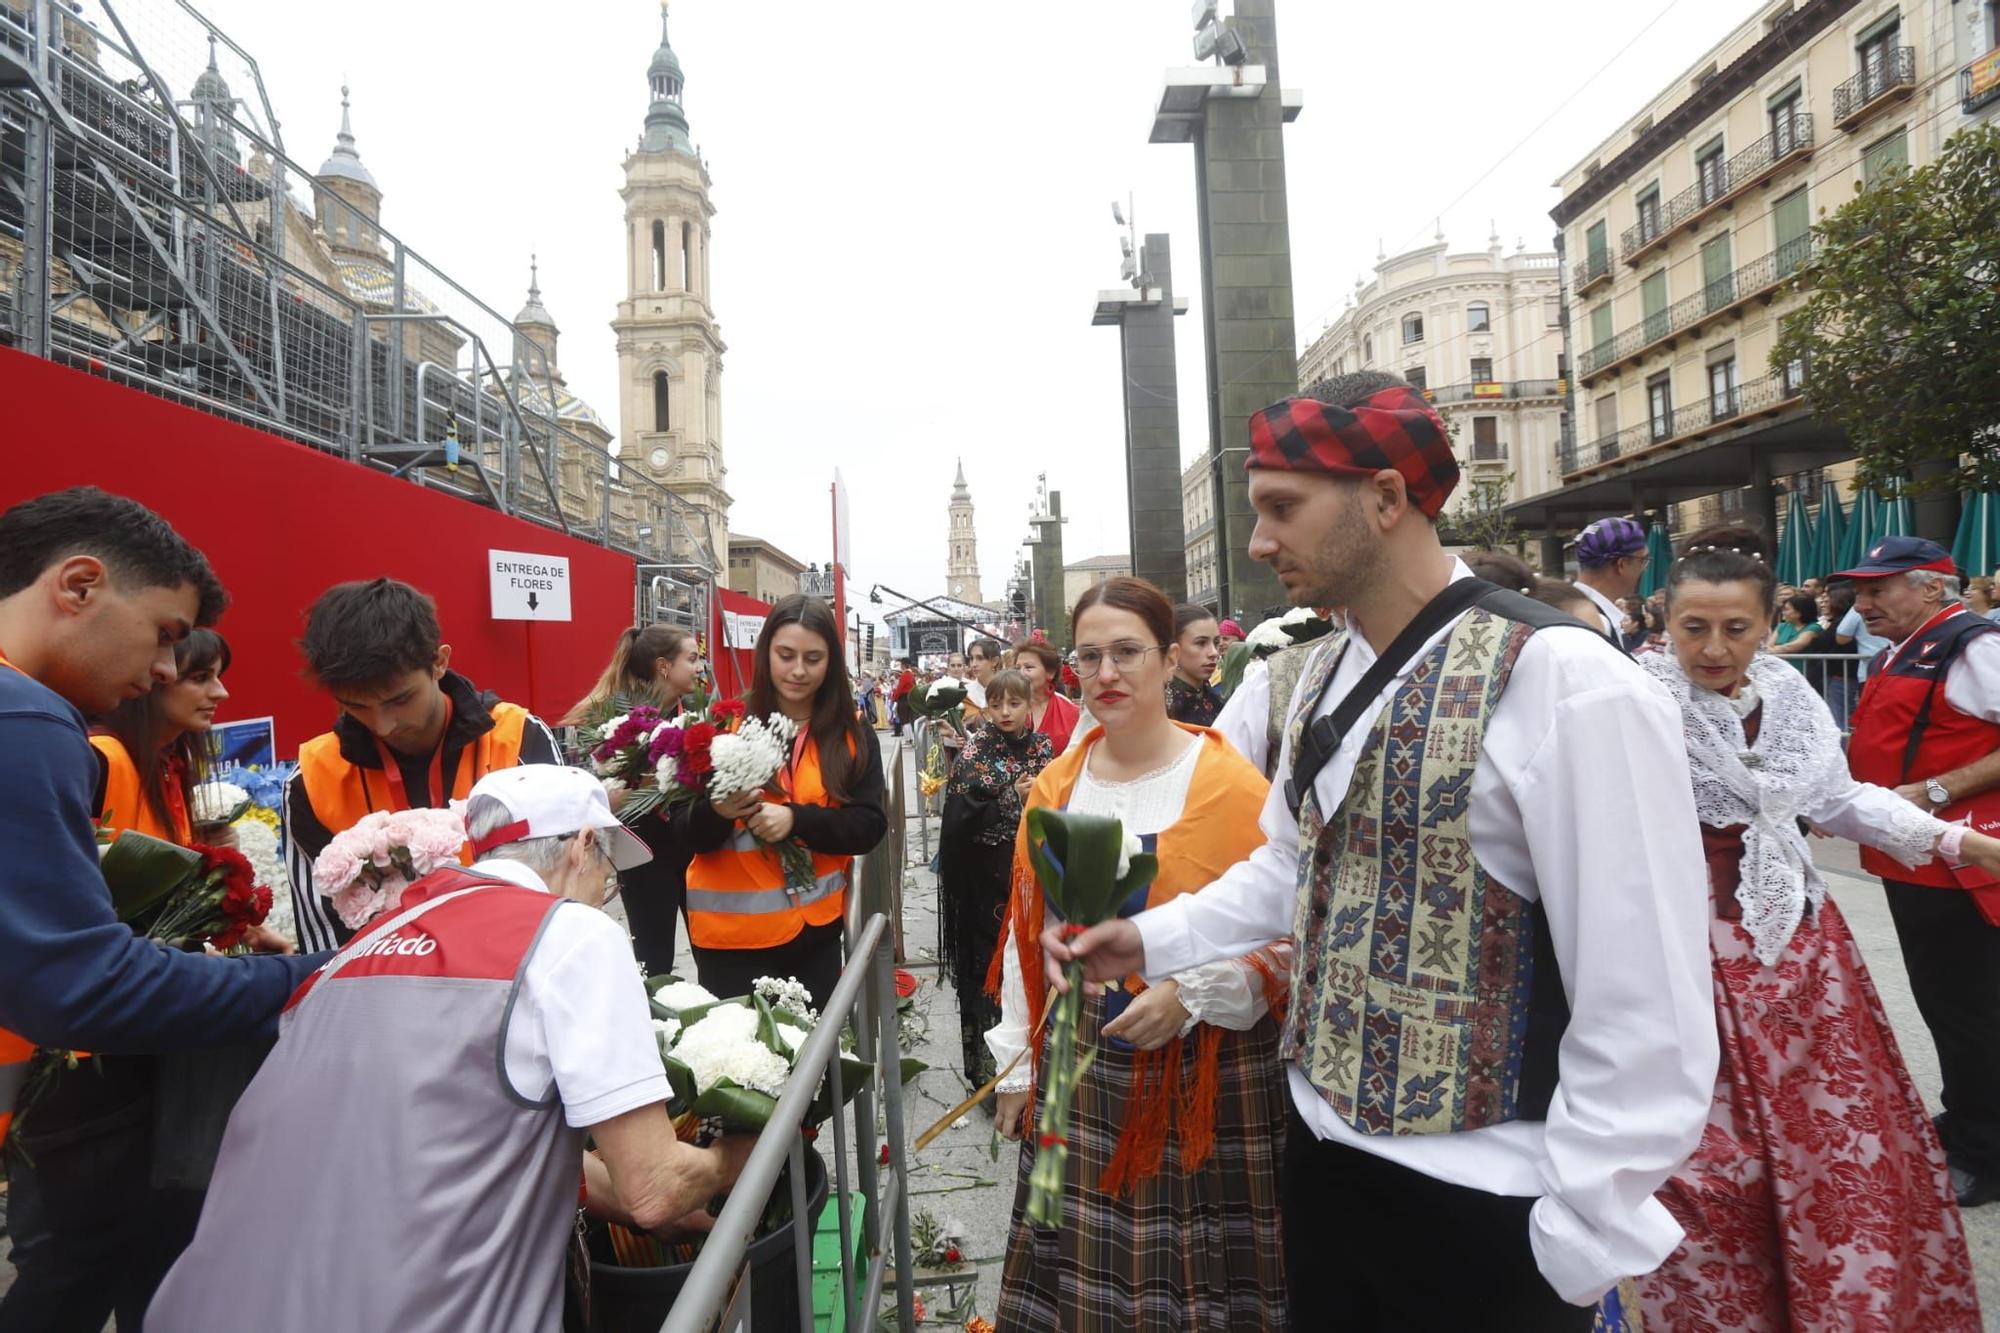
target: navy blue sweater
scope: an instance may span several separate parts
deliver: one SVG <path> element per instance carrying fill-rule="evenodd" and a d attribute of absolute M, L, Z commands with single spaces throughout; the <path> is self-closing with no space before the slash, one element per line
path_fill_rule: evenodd
<path fill-rule="evenodd" d="M 139 937 L 117 920 L 95 851 L 92 797 L 97 770 L 81 714 L 57 694 L 16 670 L 0 667 L 0 1024 L 41 1045 L 117 1053 L 139 1053 L 226 1044 L 275 1031 L 275 1018 L 293 989 L 326 956 L 221 958 L 169 950 Z"/>

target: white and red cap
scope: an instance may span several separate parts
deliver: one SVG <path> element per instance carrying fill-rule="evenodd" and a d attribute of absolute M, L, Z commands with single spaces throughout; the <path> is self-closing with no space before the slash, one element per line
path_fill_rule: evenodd
<path fill-rule="evenodd" d="M 482 857 L 495 848 L 523 840 L 570 835 L 587 828 L 599 829 L 609 858 L 618 870 L 628 870 L 652 860 L 652 852 L 646 843 L 618 820 L 598 779 L 582 769 L 554 764 L 527 764 L 488 773 L 472 787 L 469 796 L 486 796 L 501 803 L 514 818 L 471 844 L 474 857 Z"/>

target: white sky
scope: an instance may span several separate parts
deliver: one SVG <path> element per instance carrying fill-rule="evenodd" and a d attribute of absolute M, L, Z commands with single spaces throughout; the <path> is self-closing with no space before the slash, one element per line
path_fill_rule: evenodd
<path fill-rule="evenodd" d="M 997 601 L 1020 544 L 1038 472 L 1063 493 L 1068 560 L 1127 549 L 1117 332 L 1088 324 L 1095 291 L 1120 285 L 1110 200 L 1134 194 L 1141 231 L 1170 231 L 1179 288 L 1195 300 L 1179 336 L 1184 462 L 1206 447 L 1191 149 L 1146 143 L 1163 69 L 1192 63 L 1187 0 L 1080 0 L 1060 5 L 884 0 L 865 6 L 789 0 L 675 0 L 671 35 L 686 72 L 686 116 L 714 176 L 713 299 L 728 347 L 721 389 L 733 530 L 767 538 L 806 562 L 829 556 L 827 484 L 837 463 L 852 489 L 853 579 L 930 597 L 944 587 L 947 499 L 959 455 L 976 499 L 984 591 Z M 612 320 L 624 283 L 621 162 L 641 131 L 659 15 L 652 0 L 572 0 L 569 4 L 346 0 L 334 7 L 195 0 L 259 62 L 291 155 L 312 168 L 332 149 L 343 74 L 352 83 L 357 148 L 384 192 L 383 225 L 507 315 L 523 301 L 529 251 L 539 251 L 544 299 L 562 329 L 560 361 L 570 386 L 615 426 L 619 406 Z M 1763 3 L 1741 0 L 1364 3 L 1283 0 L 1278 13 L 1283 85 L 1303 90 L 1306 110 L 1286 135 L 1299 345 L 1330 323 L 1377 254 L 1430 243 L 1437 214 L 1454 249 L 1484 249 L 1491 219 L 1507 247 L 1549 248 L 1554 179 Z M 1628 42 L 1633 45 L 1512 157 L 1499 159 Z"/>

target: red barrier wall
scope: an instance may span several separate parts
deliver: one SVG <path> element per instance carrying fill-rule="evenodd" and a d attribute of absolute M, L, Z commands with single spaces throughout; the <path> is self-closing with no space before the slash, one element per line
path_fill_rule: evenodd
<path fill-rule="evenodd" d="M 294 645 L 310 603 L 332 583 L 387 575 L 410 582 L 434 596 L 454 667 L 482 685 L 554 722 L 594 681 L 633 612 L 635 567 L 626 556 L 153 396 L 0 347 L 0 509 L 46 491 L 87 483 L 130 496 L 155 509 L 207 554 L 233 599 L 220 625 L 235 656 L 222 720 L 274 715 L 282 758 L 331 722 L 333 707 L 299 677 L 302 662 Z M 488 548 L 569 557 L 573 620 L 552 625 L 490 619 Z"/>
<path fill-rule="evenodd" d="M 752 682 L 754 667 L 754 651 L 750 645 L 732 649 L 724 646 L 722 613 L 727 612 L 756 617 L 767 616 L 771 608 L 767 603 L 725 587 L 717 587 L 710 639 L 711 650 L 709 655 L 715 680 L 717 698 L 735 698 L 746 694 Z"/>

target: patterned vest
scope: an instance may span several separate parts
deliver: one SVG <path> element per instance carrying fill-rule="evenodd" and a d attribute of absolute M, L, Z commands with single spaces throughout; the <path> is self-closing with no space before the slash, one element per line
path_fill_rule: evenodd
<path fill-rule="evenodd" d="M 1314 650 L 1323 645 L 1320 639 L 1281 648 L 1266 660 L 1269 685 L 1267 720 L 1267 779 L 1271 777 L 1277 765 L 1289 710 L 1295 691 Z"/>
<path fill-rule="evenodd" d="M 1338 809 L 1323 813 L 1309 790 L 1300 809 L 1300 874 L 1291 1001 L 1281 1049 L 1346 1124 L 1369 1135 L 1455 1132 L 1544 1115 L 1555 1084 L 1555 1052 L 1568 1016 L 1541 910 L 1493 879 L 1473 856 L 1467 829 L 1469 798 L 1486 724 L 1534 627 L 1475 608 L 1413 665 L 1363 743 L 1348 791 Z M 1301 684 L 1303 700 L 1318 698 L 1347 645 L 1340 633 L 1315 657 Z M 1296 753 L 1305 717 L 1293 718 L 1289 738 Z"/>

